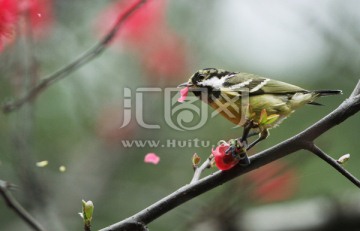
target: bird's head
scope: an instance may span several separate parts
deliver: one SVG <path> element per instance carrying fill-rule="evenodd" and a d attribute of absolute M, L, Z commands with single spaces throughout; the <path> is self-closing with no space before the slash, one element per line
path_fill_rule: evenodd
<path fill-rule="evenodd" d="M 195 73 L 189 78 L 188 82 L 179 85 L 178 87 L 189 87 L 189 89 L 204 88 L 204 87 L 209 88 L 212 90 L 216 90 L 221 88 L 224 81 L 223 77 L 229 74 L 229 72 L 221 69 L 213 68 L 206 68 L 201 70 L 200 70 Z"/>

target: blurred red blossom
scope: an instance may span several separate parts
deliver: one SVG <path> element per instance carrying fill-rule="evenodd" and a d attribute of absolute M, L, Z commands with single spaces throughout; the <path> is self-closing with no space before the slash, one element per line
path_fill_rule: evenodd
<path fill-rule="evenodd" d="M 294 168 L 291 168 L 283 162 L 278 161 L 271 164 L 265 166 L 255 171 L 249 173 L 245 176 L 246 180 L 250 183 L 254 185 L 251 195 L 252 198 L 258 201 L 263 202 L 271 202 L 284 200 L 289 198 L 294 195 L 297 189 L 298 182 L 296 180 L 296 172 Z"/>
<path fill-rule="evenodd" d="M 144 66 L 148 73 L 150 77 L 154 79 L 159 78 L 170 78 L 172 77 L 177 80 L 176 77 L 181 76 L 182 79 L 185 74 L 187 67 L 186 55 L 185 47 L 176 37 L 172 40 L 164 41 L 163 45 L 159 45 L 142 56 L 142 60 L 144 64 Z"/>
<path fill-rule="evenodd" d="M 178 102 L 182 103 L 183 102 L 186 100 L 189 90 L 189 87 L 186 87 L 180 90 L 180 97 L 178 98 Z"/>
<path fill-rule="evenodd" d="M 156 34 L 160 31 L 162 31 L 164 26 L 163 24 L 166 5 L 165 4 L 165 0 L 149 0 L 144 4 L 132 15 L 127 19 L 124 25 L 121 30 L 121 32 L 116 35 L 113 41 L 114 42 L 122 39 L 128 43 L 136 46 L 140 43 L 145 41 L 145 42 L 152 38 L 152 34 Z M 111 3 L 100 15 L 97 19 L 96 26 L 101 35 L 105 34 L 109 31 L 115 23 L 117 19 L 123 15 L 123 12 L 126 12 L 133 4 L 138 2 L 140 0 L 136 0 L 132 1 L 116 1 L 115 3 Z"/>
<path fill-rule="evenodd" d="M 145 163 L 150 163 L 156 165 L 159 163 L 160 159 L 161 158 L 154 153 L 147 153 L 149 154 L 145 155 L 144 160 Z"/>
<path fill-rule="evenodd" d="M 187 68 L 185 45 L 179 36 L 174 32 L 170 28 L 167 24 L 165 16 L 167 4 L 166 0 L 149 0 L 130 17 L 124 24 L 120 31 L 113 40 L 113 45 L 120 41 L 128 48 L 139 57 L 143 67 L 149 77 L 156 80 L 161 79 L 175 79 L 185 73 Z M 104 35 L 109 31 L 116 21 L 130 6 L 139 0 L 134 1 L 121 1 L 113 3 L 104 10 L 97 19 L 96 27 L 99 34 Z"/>
<path fill-rule="evenodd" d="M 4 48 L 4 47 L 11 43 L 14 39 L 15 35 L 15 29 L 18 18 L 18 10 L 17 1 L 11 0 L 0 0 L 0 50 L 1 52 Z"/>
<path fill-rule="evenodd" d="M 24 15 L 28 14 L 28 16 L 29 24 L 32 30 L 32 35 L 36 38 L 42 38 L 48 35 L 48 33 L 50 30 L 53 23 L 53 17 L 52 4 L 53 6 L 52 0 L 24 0 L 19 2 L 19 5 L 20 13 L 23 13 Z"/>
<path fill-rule="evenodd" d="M 52 6 L 52 0 L 24 0 L 20 1 L 12 0 L 0 0 L 0 52 L 5 48 L 4 47 L 12 43 L 16 37 L 15 30 L 17 25 L 24 26 L 18 23 L 20 22 L 20 16 L 24 16 L 25 19 L 28 19 L 29 25 L 31 29 L 31 36 L 34 36 L 34 38 L 41 38 L 47 35 L 51 25 L 53 21 Z"/>
<path fill-rule="evenodd" d="M 236 165 L 239 161 L 240 160 L 234 157 L 234 156 L 230 154 L 226 154 L 226 150 L 230 147 L 230 145 L 226 143 L 222 143 L 222 144 L 216 147 L 217 148 L 212 150 L 212 154 L 214 155 L 214 160 L 216 165 L 218 169 L 222 170 L 226 170 L 230 169 Z"/>

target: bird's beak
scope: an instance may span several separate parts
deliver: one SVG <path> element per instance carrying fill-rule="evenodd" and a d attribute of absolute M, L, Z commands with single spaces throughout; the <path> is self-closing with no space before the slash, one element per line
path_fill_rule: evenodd
<path fill-rule="evenodd" d="M 184 83 L 183 83 L 177 86 L 178 88 L 185 87 L 190 87 L 194 86 L 192 83 L 186 82 Z"/>

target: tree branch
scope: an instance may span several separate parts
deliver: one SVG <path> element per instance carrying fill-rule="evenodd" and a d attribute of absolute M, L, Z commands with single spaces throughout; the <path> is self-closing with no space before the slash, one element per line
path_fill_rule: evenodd
<path fill-rule="evenodd" d="M 201 166 L 196 168 L 192 179 L 190 183 L 190 184 L 194 183 L 200 179 L 201 174 L 205 169 L 210 168 L 211 164 L 212 156 L 211 154 L 210 157 L 207 158 Z"/>
<path fill-rule="evenodd" d="M 9 191 L 9 183 L 4 181 L 0 180 L 0 193 L 2 196 L 8 207 L 14 210 L 16 214 L 28 224 L 33 230 L 38 231 L 45 231 L 41 224 L 32 217 L 19 203 L 12 195 Z"/>
<path fill-rule="evenodd" d="M 358 84 L 350 98 L 345 100 L 339 107 L 319 121 L 302 132 L 270 148 L 250 157 L 251 164 L 247 166 L 237 166 L 227 171 L 219 171 L 192 184 L 186 185 L 134 215 L 124 220 L 102 229 L 99 231 L 117 231 L 124 230 L 125 224 L 134 223 L 141 223 L 145 225 L 149 223 L 176 207 L 218 186 L 235 178 L 281 158 L 302 149 L 309 149 L 309 143 L 313 142 L 319 136 L 335 126 L 341 123 L 356 113 L 360 111 L 360 95 L 355 93 L 360 92 L 360 84 Z M 360 181 L 354 177 L 353 183 L 360 188 L 360 185 L 356 182 Z M 351 180 L 349 175 L 346 176 Z"/>
<path fill-rule="evenodd" d="M 360 181 L 349 172 L 346 169 L 330 156 L 328 155 L 313 143 L 309 143 L 307 149 L 308 150 L 316 155 L 333 167 L 340 173 L 348 179 L 353 183 L 360 188 Z"/>
<path fill-rule="evenodd" d="M 5 113 L 9 113 L 20 108 L 23 105 L 33 100 L 42 92 L 57 81 L 67 76 L 92 60 L 102 53 L 106 49 L 108 45 L 121 28 L 125 21 L 138 9 L 147 1 L 145 0 L 140 0 L 134 4 L 126 11 L 119 16 L 116 22 L 109 32 L 95 45 L 87 51 L 85 52 L 73 61 L 43 79 L 24 96 L 16 100 L 5 103 L 2 107 L 2 111 Z"/>
<path fill-rule="evenodd" d="M 351 95 L 350 94 L 350 98 L 353 98 L 359 95 L 360 95 L 360 80 L 359 80 Z"/>

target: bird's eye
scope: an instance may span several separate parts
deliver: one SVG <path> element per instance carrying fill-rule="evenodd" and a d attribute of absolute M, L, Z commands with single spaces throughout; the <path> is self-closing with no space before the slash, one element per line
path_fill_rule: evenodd
<path fill-rule="evenodd" d="M 196 84 L 204 80 L 205 79 L 205 75 L 198 73 L 197 73 L 193 76 L 192 81 L 195 85 Z"/>

